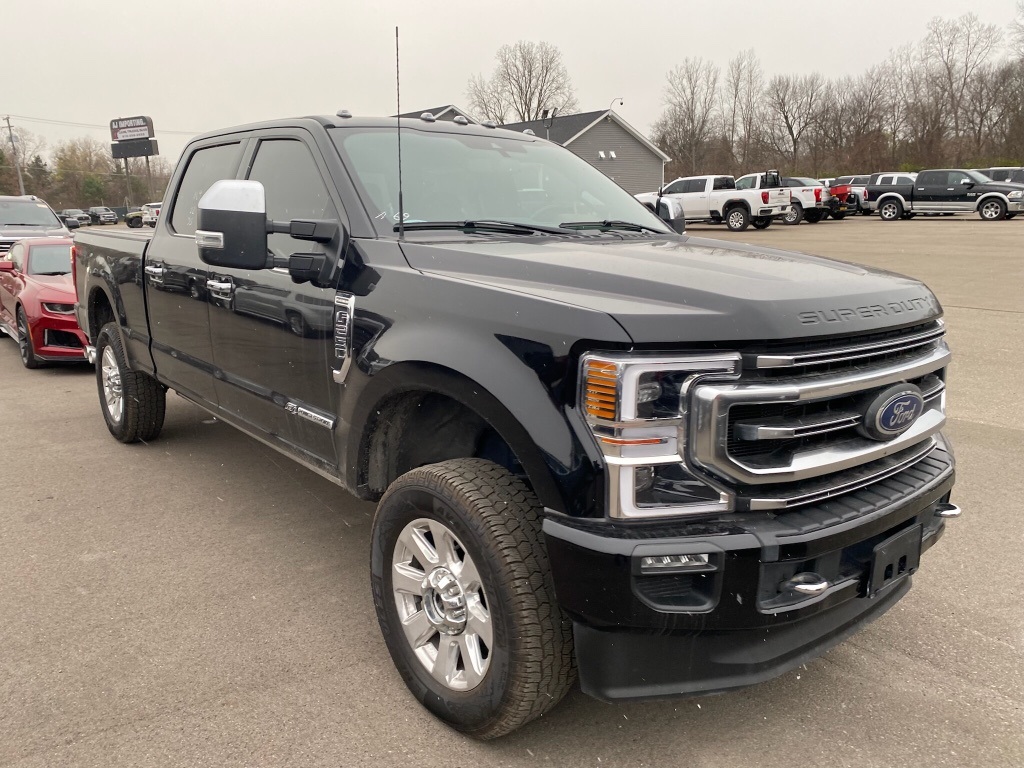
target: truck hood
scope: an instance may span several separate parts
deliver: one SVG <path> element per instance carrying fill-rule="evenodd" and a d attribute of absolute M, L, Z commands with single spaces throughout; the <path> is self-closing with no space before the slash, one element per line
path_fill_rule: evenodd
<path fill-rule="evenodd" d="M 467 241 L 436 243 L 403 241 L 402 248 L 411 266 L 420 271 L 480 283 L 606 313 L 614 318 L 637 344 L 798 338 L 819 335 L 856 334 L 920 321 L 942 313 L 937 299 L 922 283 L 899 275 L 797 253 L 700 238 L 624 240 L 598 239 L 530 240 L 487 239 L 483 236 Z"/>
<path fill-rule="evenodd" d="M 69 231 L 63 227 L 34 226 L 0 225 L 0 238 L 9 239 L 20 239 L 32 237 L 70 237 Z"/>

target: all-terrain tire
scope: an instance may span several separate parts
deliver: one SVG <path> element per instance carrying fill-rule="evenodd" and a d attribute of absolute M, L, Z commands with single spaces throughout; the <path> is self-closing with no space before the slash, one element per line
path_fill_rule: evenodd
<path fill-rule="evenodd" d="M 392 483 L 378 505 L 371 534 L 371 579 L 374 602 L 380 627 L 392 659 L 414 697 L 443 722 L 476 738 L 489 739 L 505 735 L 548 711 L 559 702 L 575 681 L 571 622 L 563 615 L 556 600 L 541 529 L 542 507 L 524 482 L 499 465 L 480 459 L 458 459 L 412 469 Z M 401 589 L 395 589 L 396 553 L 406 552 L 399 540 L 410 527 L 427 524 L 448 532 L 475 566 L 493 634 L 493 647 L 488 648 L 486 669 L 478 685 L 458 691 L 435 678 L 405 632 L 418 611 L 427 616 L 425 597 L 410 607 Z M 427 575 L 438 568 L 426 560 L 421 567 Z M 408 614 L 404 625 L 400 619 L 399 608 Z M 437 634 L 438 643 L 453 634 Z"/>
<path fill-rule="evenodd" d="M 166 402 L 166 388 L 149 375 L 131 370 L 126 359 L 117 325 L 112 322 L 106 324 L 99 333 L 96 344 L 97 363 L 96 368 L 98 390 L 102 412 L 109 431 L 119 441 L 125 443 L 154 440 L 159 434 L 164 421 Z M 119 414 L 113 411 L 108 401 L 105 385 L 112 387 L 115 372 L 122 406 Z M 116 371 L 108 370 L 112 363 Z"/>

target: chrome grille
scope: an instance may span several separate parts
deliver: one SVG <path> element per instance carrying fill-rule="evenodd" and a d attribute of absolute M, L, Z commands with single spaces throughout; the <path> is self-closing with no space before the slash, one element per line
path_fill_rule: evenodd
<path fill-rule="evenodd" d="M 738 381 L 701 384 L 692 389 L 688 425 L 691 462 L 757 508 L 777 508 L 812 502 L 870 484 L 923 458 L 935 445 L 935 437 L 944 423 L 944 370 L 950 358 L 940 321 L 912 328 L 839 343 L 829 349 L 816 342 L 744 355 L 745 369 Z M 870 439 L 859 432 L 866 404 L 890 385 L 906 382 L 919 386 L 925 398 L 925 410 L 907 431 L 886 443 Z"/>
<path fill-rule="evenodd" d="M 16 241 L 12 240 L 0 240 L 0 253 L 5 253 L 9 252 L 11 248 Z"/>

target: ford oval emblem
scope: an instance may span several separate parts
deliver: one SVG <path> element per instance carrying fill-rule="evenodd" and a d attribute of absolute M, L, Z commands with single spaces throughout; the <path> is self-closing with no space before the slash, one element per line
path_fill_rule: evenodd
<path fill-rule="evenodd" d="M 866 436 L 879 441 L 887 441 L 895 438 L 909 429 L 924 411 L 925 403 L 920 389 L 912 384 L 898 384 L 885 390 L 877 395 L 866 408 L 860 431 Z"/>

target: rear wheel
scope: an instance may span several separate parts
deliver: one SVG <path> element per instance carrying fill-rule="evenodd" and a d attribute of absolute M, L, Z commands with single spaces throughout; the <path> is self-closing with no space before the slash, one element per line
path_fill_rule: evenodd
<path fill-rule="evenodd" d="M 525 484 L 502 467 L 482 459 L 459 459 L 413 469 L 392 483 L 376 509 L 371 536 L 371 573 L 374 603 L 381 630 L 394 663 L 416 699 L 445 723 L 480 739 L 494 738 L 510 732 L 551 709 L 567 693 L 574 679 L 571 622 L 561 614 L 554 592 L 541 531 L 541 505 Z"/>
<path fill-rule="evenodd" d="M 811 224 L 819 223 L 824 217 L 822 211 L 815 209 L 805 211 L 804 217 L 807 222 Z"/>
<path fill-rule="evenodd" d="M 725 218 L 727 227 L 730 231 L 738 232 L 746 230 L 750 222 L 749 212 L 742 206 L 735 206 L 726 212 Z"/>
<path fill-rule="evenodd" d="M 831 217 L 836 220 L 844 220 L 847 214 L 846 212 L 835 212 L 831 213 Z"/>
<path fill-rule="evenodd" d="M 166 389 L 153 378 L 145 374 L 133 371 L 129 368 L 116 323 L 110 322 L 103 327 L 97 338 L 97 382 L 102 412 L 110 433 L 121 442 L 128 443 L 155 439 L 161 430 L 165 415 Z"/>
<path fill-rule="evenodd" d="M 993 221 L 1002 220 L 1007 214 L 1006 204 L 1001 200 L 997 198 L 993 198 L 983 202 L 979 207 L 978 212 L 983 221 Z"/>
<path fill-rule="evenodd" d="M 23 365 L 29 369 L 35 369 L 41 367 L 42 363 L 38 359 L 35 354 L 29 326 L 23 308 L 19 306 L 16 313 L 16 320 L 20 355 Z"/>
<path fill-rule="evenodd" d="M 886 221 L 894 221 L 902 217 L 904 213 L 903 205 L 897 200 L 893 199 L 888 199 L 879 204 L 878 211 L 881 220 Z"/>
<path fill-rule="evenodd" d="M 767 228 L 771 225 L 772 221 L 771 217 L 756 217 L 751 220 L 751 225 L 756 229 L 762 230 Z"/>
<path fill-rule="evenodd" d="M 804 218 L 804 211 L 801 204 L 793 203 L 784 218 L 784 223 L 788 225 L 798 225 Z"/>

